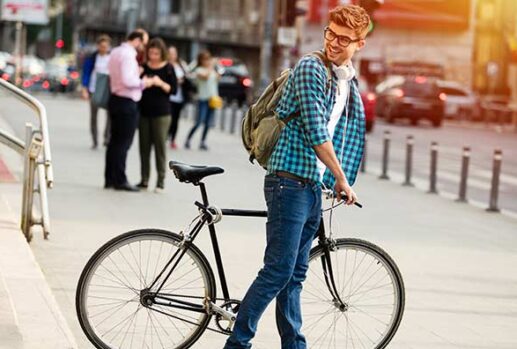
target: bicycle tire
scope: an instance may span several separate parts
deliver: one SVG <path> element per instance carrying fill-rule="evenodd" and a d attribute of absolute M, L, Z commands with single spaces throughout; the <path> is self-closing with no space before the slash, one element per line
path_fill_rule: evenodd
<path fill-rule="evenodd" d="M 321 263 L 321 258 L 325 253 L 325 247 L 318 245 L 311 250 L 309 262 L 309 269 L 302 293 L 302 305 L 304 312 L 304 325 L 302 329 L 310 347 L 318 343 L 324 347 L 325 341 L 329 347 L 336 347 L 337 342 L 340 348 L 351 347 L 360 347 L 380 349 L 385 348 L 393 338 L 401 322 L 405 304 L 405 293 L 404 284 L 400 271 L 391 257 L 381 248 L 365 240 L 345 238 L 335 240 L 335 247 L 330 251 L 333 266 L 334 278 L 339 292 L 339 296 L 348 306 L 347 310 L 340 309 L 337 301 L 333 299 L 326 282 Z M 365 323 L 371 322 L 377 324 L 389 314 L 384 313 L 390 306 L 392 310 L 386 329 L 382 333 L 376 328 L 369 332 L 356 324 L 355 330 L 352 319 Z M 386 276 L 381 275 L 383 270 L 391 282 L 391 286 L 382 284 Z M 373 341 L 368 333 L 380 333 L 380 337 Z M 372 282 L 372 289 L 364 291 L 359 289 Z M 360 265 L 367 259 L 372 260 L 366 269 Z M 315 328 L 323 328 L 319 336 L 313 334 Z M 349 259 L 349 253 L 354 262 L 352 269 L 347 262 L 352 263 Z M 355 286 L 353 278 L 357 271 L 358 277 Z M 352 338 L 354 331 L 358 338 L 359 343 Z M 329 318 L 332 326 L 325 327 Z M 315 283 L 321 284 L 318 292 Z M 393 287 L 393 296 L 386 292 L 390 291 Z M 315 308 L 317 312 L 315 315 L 311 313 Z M 370 273 L 372 264 L 374 273 Z M 387 304 L 381 304 L 385 298 Z M 319 313 L 323 309 L 327 309 L 324 313 Z M 363 258 L 358 262 L 357 257 Z M 392 299 L 393 305 L 388 304 Z M 376 273 L 381 270 L 381 274 Z"/>
<path fill-rule="evenodd" d="M 99 307 L 108 306 L 111 300 L 105 304 L 94 304 L 88 309 L 89 293 L 97 287 L 91 280 L 103 280 L 104 276 L 96 275 L 98 269 L 109 259 L 120 273 L 114 274 L 120 277 L 111 281 L 111 283 L 105 286 L 114 289 L 123 289 L 122 284 L 126 287 L 126 291 L 136 292 L 139 288 L 133 288 L 131 283 L 114 261 L 116 251 L 123 256 L 121 249 L 125 247 L 133 252 L 131 244 L 137 242 L 144 242 L 148 241 L 149 249 L 149 256 L 151 256 L 152 246 L 152 240 L 162 242 L 156 262 L 155 273 L 160 262 L 166 261 L 168 255 L 172 255 L 174 247 L 179 248 L 182 238 L 178 235 L 169 231 L 154 229 L 142 229 L 128 232 L 111 239 L 94 253 L 83 270 L 79 279 L 76 294 L 76 310 L 81 327 L 89 340 L 96 348 L 105 349 L 116 347 L 121 349 L 133 347 L 134 336 L 138 333 L 136 329 L 140 310 L 146 308 L 139 302 L 119 299 L 115 304 L 114 308 L 120 307 L 120 303 L 124 304 L 121 309 L 125 308 L 127 304 L 138 303 L 137 308 L 126 331 L 130 331 L 134 325 L 130 346 L 124 346 L 128 332 L 124 337 L 121 344 L 106 343 L 106 339 L 102 338 L 100 331 L 93 322 L 89 315 L 89 310 L 94 306 Z M 197 271 L 201 275 L 203 284 L 205 288 L 204 299 L 216 300 L 216 286 L 213 272 L 205 256 L 195 245 L 191 245 L 182 260 L 190 268 L 187 262 L 192 261 L 193 268 L 191 273 L 185 273 L 182 278 Z M 206 329 L 213 315 L 209 312 L 202 312 L 197 323 L 190 334 L 182 339 L 180 343 L 167 347 L 177 349 L 183 349 L 188 348 L 196 342 Z M 149 344 L 146 340 L 148 323 L 159 323 L 161 328 L 154 326 L 157 336 L 160 331 L 167 332 L 160 319 L 166 319 L 175 326 L 175 330 L 179 331 L 171 317 L 160 313 L 164 317 L 152 316 L 156 312 L 147 308 L 148 317 L 141 347 Z M 169 243 L 171 247 L 171 252 L 165 255 L 165 260 L 161 256 L 164 243 Z M 141 272 L 143 265 L 139 265 L 140 275 L 135 273 L 140 282 L 145 283 L 146 279 Z M 174 320 L 189 321 L 193 325 L 195 321 L 188 318 L 182 320 L 176 316 Z M 146 273 L 152 264 L 148 256 Z M 156 309 L 164 310 L 159 304 Z M 152 336 L 153 331 L 151 328 L 151 341 L 153 341 Z M 138 259 L 133 255 L 135 263 Z M 168 337 L 172 340 L 171 335 L 167 333 Z M 103 298 L 115 300 L 117 298 L 108 298 Z M 129 262 L 130 269 L 134 271 Z M 121 328 L 127 327 L 125 323 Z M 165 322 L 165 326 L 171 325 Z"/>

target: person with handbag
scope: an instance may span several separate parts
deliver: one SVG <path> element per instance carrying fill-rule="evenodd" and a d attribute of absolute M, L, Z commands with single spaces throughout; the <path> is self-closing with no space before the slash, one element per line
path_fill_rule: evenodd
<path fill-rule="evenodd" d="M 184 106 L 188 101 L 193 86 L 187 76 L 185 65 L 179 58 L 176 46 L 169 46 L 169 63 L 173 66 L 177 81 L 178 87 L 175 94 L 171 94 L 169 100 L 170 100 L 171 116 L 172 117 L 170 129 L 169 128 L 170 146 L 173 149 L 178 149 L 175 141 L 181 112 Z"/>
<path fill-rule="evenodd" d="M 170 95 L 176 93 L 177 87 L 177 79 L 174 68 L 168 61 L 168 55 L 167 48 L 164 42 L 161 38 L 153 38 L 146 47 L 146 63 L 144 63 L 142 77 L 146 77 L 152 80 L 153 85 L 142 92 L 142 98 L 139 103 L 140 116 L 139 127 L 139 143 L 141 163 L 141 182 L 136 186 L 142 189 L 147 189 L 150 175 L 150 161 L 151 151 L 154 147 L 156 168 L 158 176 L 155 191 L 157 193 L 162 192 L 165 184 L 166 164 L 166 144 L 171 121 L 171 105 L 169 99 Z"/>
<path fill-rule="evenodd" d="M 102 35 L 97 38 L 96 43 L 97 48 L 95 52 L 86 58 L 83 65 L 82 74 L 82 91 L 81 89 L 82 98 L 90 102 L 90 129 L 92 140 L 92 149 L 96 149 L 98 145 L 98 127 L 97 118 L 99 108 L 106 109 L 106 124 L 103 135 L 105 147 L 109 143 L 110 123 L 110 118 L 107 109 L 107 99 L 103 98 L 106 94 L 109 98 L 108 66 L 110 58 L 110 54 L 111 38 L 106 35 Z"/>
<path fill-rule="evenodd" d="M 222 107 L 222 101 L 218 94 L 218 83 L 220 76 L 215 68 L 213 59 L 211 55 L 208 51 L 203 51 L 198 54 L 197 61 L 197 67 L 194 71 L 198 93 L 198 114 L 195 124 L 189 132 L 185 145 L 185 149 L 190 149 L 191 138 L 199 127 L 199 126 L 203 125 L 204 127 L 199 148 L 202 150 L 208 150 L 206 142 L 207 135 L 213 118 L 214 110 Z"/>

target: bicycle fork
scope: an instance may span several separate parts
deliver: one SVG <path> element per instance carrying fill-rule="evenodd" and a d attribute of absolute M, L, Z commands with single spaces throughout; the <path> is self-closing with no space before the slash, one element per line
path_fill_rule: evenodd
<path fill-rule="evenodd" d="M 334 274 L 330 252 L 336 248 L 334 240 L 326 237 L 324 232 L 323 219 L 320 224 L 320 228 L 318 232 L 319 242 L 320 246 L 322 246 L 324 253 L 321 257 L 322 266 L 325 282 L 330 293 L 331 294 L 334 306 L 342 312 L 346 312 L 350 306 L 341 299 L 338 288 L 335 281 Z"/>

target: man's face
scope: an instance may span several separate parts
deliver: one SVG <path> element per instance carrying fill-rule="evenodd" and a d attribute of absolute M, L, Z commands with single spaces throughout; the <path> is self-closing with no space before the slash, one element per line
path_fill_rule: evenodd
<path fill-rule="evenodd" d="M 341 26 L 333 22 L 331 22 L 328 27 L 329 32 L 325 36 L 325 41 L 324 46 L 327 57 L 331 62 L 338 66 L 339 66 L 350 61 L 356 51 L 363 47 L 365 43 L 364 39 L 357 41 L 353 41 L 360 39 L 353 30 L 345 26 Z M 345 45 L 341 42 L 347 41 L 344 37 L 346 37 L 352 41 L 348 46 Z M 331 37 L 335 37 L 331 40 L 326 37 Z M 341 40 L 337 37 L 342 37 Z"/>
<path fill-rule="evenodd" d="M 108 42 L 106 41 L 102 41 L 97 45 L 97 49 L 99 53 L 99 54 L 103 55 L 107 54 L 110 48 L 110 46 Z"/>

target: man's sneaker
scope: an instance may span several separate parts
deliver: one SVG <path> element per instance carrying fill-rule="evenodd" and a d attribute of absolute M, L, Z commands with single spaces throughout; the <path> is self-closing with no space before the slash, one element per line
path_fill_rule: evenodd
<path fill-rule="evenodd" d="M 185 141 L 185 146 L 184 144 L 185 149 L 190 149 L 190 144 L 188 140 L 186 143 Z"/>
<path fill-rule="evenodd" d="M 177 149 L 177 144 L 173 141 L 171 141 L 170 144 L 170 148 L 173 149 Z"/>
<path fill-rule="evenodd" d="M 207 145 L 203 143 L 202 143 L 199 148 L 200 150 L 204 150 L 207 151 L 208 149 Z"/>
<path fill-rule="evenodd" d="M 160 194 L 164 192 L 164 187 L 162 186 L 157 186 L 154 191 L 155 193 Z"/>

